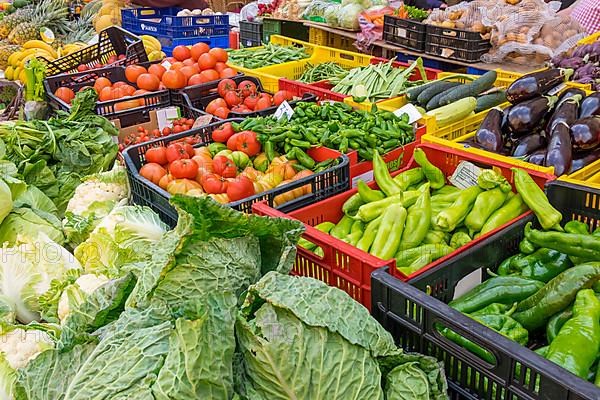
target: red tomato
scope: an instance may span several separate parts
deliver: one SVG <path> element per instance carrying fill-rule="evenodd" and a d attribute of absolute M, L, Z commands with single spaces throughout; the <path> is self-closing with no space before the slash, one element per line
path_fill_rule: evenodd
<path fill-rule="evenodd" d="M 234 133 L 233 127 L 232 127 L 231 123 L 227 122 L 212 132 L 212 137 L 213 141 L 221 143 L 227 143 L 227 141 Z"/>
<path fill-rule="evenodd" d="M 148 72 L 147 71 L 143 66 L 135 65 L 130 65 L 125 68 L 125 75 L 127 80 L 132 83 L 136 83 L 139 76 Z"/>
<path fill-rule="evenodd" d="M 187 152 L 184 147 L 184 146 L 179 143 L 172 143 L 167 147 L 166 152 L 166 156 L 169 163 L 171 163 L 176 160 L 190 158 L 189 154 Z"/>
<path fill-rule="evenodd" d="M 145 158 L 147 162 L 152 163 L 156 163 L 162 165 L 166 164 L 167 162 L 166 152 L 166 148 L 162 146 L 158 147 L 156 147 L 148 149 L 145 154 Z"/>
<path fill-rule="evenodd" d="M 166 70 L 166 68 L 160 64 L 151 64 L 148 69 L 148 73 L 152 74 L 158 77 L 159 79 L 159 81 L 162 77 L 162 76 Z"/>
<path fill-rule="evenodd" d="M 165 169 L 160 165 L 156 163 L 150 163 L 143 165 L 139 172 L 142 176 L 150 181 L 155 184 L 158 185 L 160 181 L 167 173 Z"/>
<path fill-rule="evenodd" d="M 291 92 L 285 90 L 281 90 L 277 92 L 276 92 L 273 97 L 273 102 L 275 106 L 279 106 L 284 101 L 289 101 L 293 99 L 293 96 Z"/>
<path fill-rule="evenodd" d="M 194 74 L 188 79 L 187 86 L 192 86 L 200 84 L 205 82 L 204 78 L 199 74 Z"/>
<path fill-rule="evenodd" d="M 195 179 L 198 169 L 198 164 L 194 160 L 188 159 L 180 159 L 172 162 L 169 166 L 169 170 L 172 175 L 177 179 L 182 178 Z"/>
<path fill-rule="evenodd" d="M 261 146 L 257 138 L 257 134 L 252 131 L 243 131 L 232 135 L 227 142 L 227 146 L 229 150 L 236 151 L 241 151 L 251 157 L 257 155 L 261 150 Z"/>
<path fill-rule="evenodd" d="M 165 190 L 167 189 L 169 183 L 174 180 L 174 178 L 171 174 L 167 173 L 167 174 L 163 176 L 160 180 L 158 184 L 158 186 Z"/>
<path fill-rule="evenodd" d="M 213 158 L 213 169 L 215 173 L 223 177 L 228 178 L 234 178 L 237 174 L 237 168 L 234 162 L 228 158 L 224 156 L 217 156 Z"/>
<path fill-rule="evenodd" d="M 210 49 L 209 54 L 213 55 L 216 58 L 217 62 L 221 62 L 226 63 L 228 59 L 228 55 L 227 51 L 221 48 L 214 48 Z"/>
<path fill-rule="evenodd" d="M 228 184 L 228 181 L 218 175 L 214 173 L 207 173 L 202 176 L 201 180 L 201 184 L 206 193 L 213 194 L 218 194 L 226 192 Z"/>
<path fill-rule="evenodd" d="M 185 87 L 187 80 L 185 75 L 181 71 L 177 70 L 169 70 L 164 73 L 162 77 L 162 83 L 169 89 L 180 89 Z"/>
<path fill-rule="evenodd" d="M 204 53 L 199 57 L 198 61 L 198 65 L 201 71 L 202 70 L 212 69 L 215 67 L 216 63 L 218 60 L 212 55 L 208 53 Z"/>
<path fill-rule="evenodd" d="M 272 98 L 270 94 L 266 93 L 260 93 L 259 96 L 260 98 L 264 98 L 269 100 L 272 104 Z"/>
<path fill-rule="evenodd" d="M 228 68 L 226 64 L 227 63 L 221 62 L 217 62 L 214 68 L 220 75 L 224 69 Z"/>
<path fill-rule="evenodd" d="M 205 43 L 197 43 L 191 47 L 191 58 L 196 61 L 198 61 L 198 60 L 202 54 L 209 52 L 209 46 Z"/>
<path fill-rule="evenodd" d="M 227 108 L 225 107 L 220 107 L 215 110 L 213 114 L 216 117 L 222 119 L 226 119 L 228 116 L 230 112 L 231 111 Z"/>
<path fill-rule="evenodd" d="M 241 96 L 245 98 L 246 97 L 252 94 L 256 93 L 257 89 L 256 84 L 251 81 L 247 80 L 243 80 L 245 81 L 241 81 L 238 85 L 238 88 L 240 91 Z"/>
<path fill-rule="evenodd" d="M 230 79 L 223 79 L 218 83 L 217 90 L 218 92 L 221 97 L 225 97 L 225 94 L 230 91 L 233 91 L 237 89 L 237 86 L 234 80 Z"/>
<path fill-rule="evenodd" d="M 229 78 L 233 77 L 237 75 L 237 72 L 233 69 L 228 67 L 228 68 L 223 69 L 220 73 L 220 78 Z M 216 69 L 216 66 L 215 67 Z"/>
<path fill-rule="evenodd" d="M 217 109 L 222 107 L 227 108 L 227 104 L 223 98 L 217 98 L 209 102 L 209 103 L 206 108 L 205 111 L 210 114 L 214 114 Z"/>
<path fill-rule="evenodd" d="M 180 45 L 174 48 L 172 53 L 173 57 L 179 61 L 183 61 L 186 59 L 191 58 L 191 51 L 186 46 Z"/>
<path fill-rule="evenodd" d="M 183 66 L 179 71 L 183 73 L 185 75 L 186 79 L 186 83 L 189 78 L 198 73 L 197 68 L 192 66 Z"/>
<path fill-rule="evenodd" d="M 218 72 L 213 69 L 209 69 L 201 71 L 200 75 L 204 77 L 207 81 L 207 82 L 219 80 L 220 76 Z"/>
<path fill-rule="evenodd" d="M 256 103 L 254 110 L 257 111 L 262 110 L 268 108 L 272 106 L 271 100 L 265 97 L 260 97 Z"/>
<path fill-rule="evenodd" d="M 151 91 L 157 91 L 160 84 L 160 79 L 156 75 L 148 73 L 144 73 L 139 75 L 137 79 L 137 86 L 141 89 Z"/>
<path fill-rule="evenodd" d="M 254 186 L 251 180 L 245 176 L 242 175 L 234 180 L 229 182 L 227 189 L 227 195 L 231 201 L 237 201 L 251 196 L 255 194 Z"/>
<path fill-rule="evenodd" d="M 190 143 L 186 143 L 182 146 L 184 146 L 184 148 L 190 157 L 192 157 L 195 155 L 195 151 L 193 147 Z M 184 131 L 188 129 L 190 128 L 185 128 L 183 129 Z"/>
<path fill-rule="evenodd" d="M 243 101 L 242 100 L 240 96 L 237 92 L 233 91 L 230 91 L 225 94 L 224 98 L 227 104 L 231 107 L 239 104 Z"/>
<path fill-rule="evenodd" d="M 251 110 L 254 110 L 259 99 L 259 98 L 260 97 L 255 94 L 251 94 L 251 95 L 246 97 L 244 100 L 243 104 Z"/>
<path fill-rule="evenodd" d="M 110 88 L 112 85 L 112 84 L 109 79 L 104 77 L 101 77 L 97 79 L 94 84 L 94 88 L 99 94 L 104 88 L 108 87 Z"/>
<path fill-rule="evenodd" d="M 72 89 L 64 87 L 59 87 L 54 93 L 57 97 L 63 101 L 68 104 L 71 104 L 71 101 L 74 99 L 75 95 L 74 91 Z"/>
<path fill-rule="evenodd" d="M 167 190 L 171 195 L 178 194 L 184 194 L 191 190 L 196 189 L 201 189 L 201 185 L 195 181 L 188 179 L 185 178 L 181 179 L 176 179 L 171 181 L 167 186 Z"/>
<path fill-rule="evenodd" d="M 162 131 L 162 136 L 167 136 L 171 134 L 172 133 L 172 129 L 169 127 L 164 127 Z"/>

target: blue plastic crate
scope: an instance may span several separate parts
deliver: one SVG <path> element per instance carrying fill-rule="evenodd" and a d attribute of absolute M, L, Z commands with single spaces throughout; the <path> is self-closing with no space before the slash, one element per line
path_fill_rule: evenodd
<path fill-rule="evenodd" d="M 461 68 L 455 64 L 443 62 L 436 60 L 428 59 L 426 54 L 422 54 L 421 57 L 422 58 L 424 67 L 430 68 L 437 69 L 450 72 Z M 414 62 L 418 57 L 416 56 L 407 54 L 399 51 L 396 55 L 396 60 L 401 62 L 410 63 Z"/>
<path fill-rule="evenodd" d="M 186 38 L 176 39 L 157 37 L 157 38 L 161 43 L 162 51 L 170 57 L 174 48 L 179 45 L 190 46 L 200 42 L 208 44 L 210 48 L 218 47 L 221 48 L 229 48 L 229 35 L 221 35 L 223 36 L 202 37 Z"/>
<path fill-rule="evenodd" d="M 154 36 L 161 36 L 174 38 L 195 37 L 225 35 L 229 33 L 229 15 L 207 15 L 187 16 L 177 17 L 176 14 L 182 9 L 177 7 L 161 8 L 149 8 L 125 9 L 121 10 L 122 18 L 122 27 L 131 32 L 137 34 L 150 34 Z"/>

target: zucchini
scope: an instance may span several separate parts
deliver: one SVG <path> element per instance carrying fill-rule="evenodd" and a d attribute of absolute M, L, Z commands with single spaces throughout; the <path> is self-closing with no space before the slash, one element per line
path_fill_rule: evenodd
<path fill-rule="evenodd" d="M 479 78 L 468 84 L 463 87 L 456 87 L 440 100 L 440 105 L 447 105 L 461 99 L 468 97 L 475 97 L 493 87 L 494 82 L 496 81 L 497 75 L 496 71 L 491 70 L 479 77 Z"/>
<path fill-rule="evenodd" d="M 482 111 L 487 110 L 491 108 L 499 105 L 507 101 L 506 95 L 505 91 L 500 91 L 492 93 L 485 95 L 483 95 L 477 98 L 477 106 L 474 113 L 478 113 Z"/>
<path fill-rule="evenodd" d="M 418 86 L 412 87 L 406 91 L 406 95 L 408 100 L 412 102 L 416 101 L 421 92 L 428 88 L 432 85 L 437 83 L 441 81 L 444 81 L 452 79 L 459 79 L 471 81 L 474 79 L 468 75 L 454 74 L 456 75 L 450 75 L 440 79 L 423 84 Z"/>
<path fill-rule="evenodd" d="M 466 97 L 450 104 L 427 112 L 427 116 L 432 116 L 436 118 L 436 123 L 438 128 L 444 127 L 456 122 L 460 121 L 473 113 L 477 105 L 477 101 L 475 97 Z"/>
<path fill-rule="evenodd" d="M 426 106 L 430 100 L 432 98 L 436 95 L 449 89 L 461 84 L 457 82 L 452 82 L 440 81 L 431 85 L 419 94 L 417 98 L 417 102 L 422 106 Z"/>
<path fill-rule="evenodd" d="M 435 109 L 441 106 L 440 101 L 442 98 L 452 90 L 458 86 L 454 86 L 454 87 L 448 89 L 442 92 L 437 94 L 431 98 L 425 107 L 427 111 Z M 464 83 L 463 85 L 459 85 L 461 86 L 465 86 Z"/>

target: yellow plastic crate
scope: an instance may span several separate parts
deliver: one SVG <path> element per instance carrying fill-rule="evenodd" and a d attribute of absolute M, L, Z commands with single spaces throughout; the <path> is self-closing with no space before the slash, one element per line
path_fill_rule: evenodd
<path fill-rule="evenodd" d="M 296 63 L 299 61 L 291 61 L 286 63 L 254 69 L 246 68 L 229 63 L 228 64 L 237 71 L 249 76 L 252 76 L 260 79 L 264 89 L 271 92 L 274 92 L 278 90 L 278 86 L 279 76 L 272 75 L 272 71 L 273 67 L 286 67 L 290 64 Z M 315 50 L 320 47 L 307 42 L 282 36 L 278 35 L 272 35 L 270 38 L 270 43 L 275 44 L 289 46 L 300 46 L 305 48 L 310 57 L 301 61 L 301 63 L 313 58 Z M 262 46 L 248 48 L 247 50 L 254 51 L 263 48 Z"/>
<path fill-rule="evenodd" d="M 599 40 L 600 40 L 600 31 L 589 36 L 584 38 L 577 42 L 577 45 L 592 44 Z"/>
<path fill-rule="evenodd" d="M 324 31 L 324 30 L 313 27 L 309 27 L 309 42 L 312 44 L 320 46 L 325 46 L 325 48 L 328 44 L 328 32 Z"/>
<path fill-rule="evenodd" d="M 519 167 L 527 168 L 549 174 L 554 174 L 554 168 L 540 166 L 533 164 L 507 156 L 500 155 L 484 150 L 478 149 L 462 143 L 472 138 L 476 133 L 489 110 L 486 110 L 458 123 L 445 128 L 442 135 L 439 130 L 435 135 L 429 134 L 429 126 L 426 134 L 422 139 L 423 142 L 439 144 L 451 148 L 465 151 L 485 157 L 510 164 Z M 558 179 L 574 183 L 588 185 L 600 188 L 600 181 L 594 184 L 593 181 L 598 178 L 597 174 L 600 173 L 600 159 L 578 171 L 570 175 L 563 175 Z M 499 107 L 506 108 L 510 103 L 505 103 Z M 588 90 L 586 94 L 592 94 Z"/>
<path fill-rule="evenodd" d="M 498 78 L 509 79 L 513 81 L 521 77 L 526 74 L 515 72 L 506 71 L 499 69 L 497 69 Z M 568 81 L 564 83 L 569 87 L 578 88 L 584 90 L 591 90 L 591 84 L 584 84 Z M 544 70 L 544 68 L 536 70 L 530 72 L 536 72 Z"/>

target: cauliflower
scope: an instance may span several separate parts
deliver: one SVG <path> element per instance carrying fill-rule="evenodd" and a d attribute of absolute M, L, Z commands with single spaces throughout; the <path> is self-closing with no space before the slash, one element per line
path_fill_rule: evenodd
<path fill-rule="evenodd" d="M 88 236 L 100 220 L 110 213 L 115 206 L 126 204 L 129 193 L 125 169 L 120 166 L 115 166 L 113 170 L 93 175 L 89 177 L 77 187 L 72 198 L 69 200 L 63 222 L 63 227 L 69 243 L 74 247 L 78 244 L 86 240 Z"/>
<path fill-rule="evenodd" d="M 58 305 L 58 318 L 63 324 L 71 310 L 76 308 L 84 302 L 86 297 L 91 294 L 97 289 L 109 281 L 109 278 L 104 275 L 85 274 L 81 276 L 72 284 L 66 287 L 62 293 Z"/>
<path fill-rule="evenodd" d="M 0 336 L 0 351 L 12 369 L 17 369 L 24 368 L 28 363 L 41 353 L 46 350 L 54 347 L 54 341 L 49 334 L 41 330 L 16 328 Z"/>

